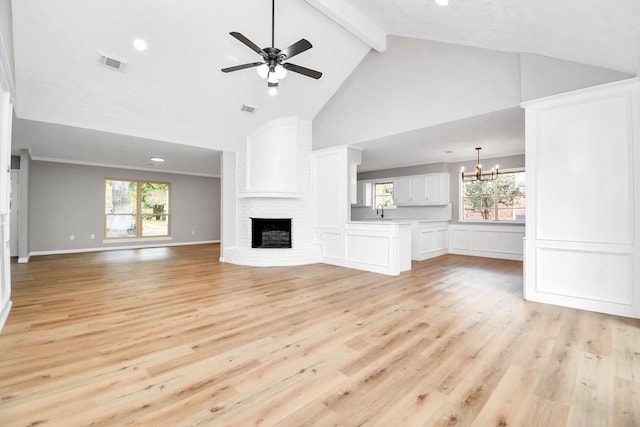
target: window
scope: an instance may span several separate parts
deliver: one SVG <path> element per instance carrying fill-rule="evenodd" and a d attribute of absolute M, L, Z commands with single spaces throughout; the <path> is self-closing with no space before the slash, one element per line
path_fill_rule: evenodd
<path fill-rule="evenodd" d="M 164 237 L 169 236 L 169 217 L 170 183 L 112 179 L 106 178 L 105 183 L 105 239 L 119 239 L 149 237 Z"/>
<path fill-rule="evenodd" d="M 461 186 L 462 204 L 462 219 L 470 221 L 511 221 L 524 222 L 526 211 L 525 171 L 514 171 L 512 172 L 501 172 L 496 180 L 476 180 L 475 178 L 463 180 Z M 488 178 L 483 175 L 484 179 Z"/>
<path fill-rule="evenodd" d="M 376 182 L 375 185 L 375 203 L 374 208 L 377 208 L 377 206 L 381 205 L 385 208 L 390 208 L 394 207 L 393 198 L 393 182 Z"/>

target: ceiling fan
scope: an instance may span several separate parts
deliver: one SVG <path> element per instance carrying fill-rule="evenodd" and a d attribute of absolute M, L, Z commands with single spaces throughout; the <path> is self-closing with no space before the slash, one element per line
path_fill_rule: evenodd
<path fill-rule="evenodd" d="M 257 53 L 262 57 L 262 62 L 256 62 L 224 68 L 221 71 L 226 73 L 249 68 L 257 67 L 257 72 L 262 78 L 266 78 L 268 82 L 269 94 L 273 95 L 277 94 L 279 80 L 285 77 L 287 70 L 313 78 L 318 79 L 322 76 L 321 72 L 287 62 L 291 58 L 311 48 L 312 44 L 304 38 L 282 50 L 275 47 L 274 37 L 275 17 L 275 0 L 272 0 L 272 30 L 271 47 L 261 48 L 242 34 L 238 32 L 230 32 L 231 35 Z"/>

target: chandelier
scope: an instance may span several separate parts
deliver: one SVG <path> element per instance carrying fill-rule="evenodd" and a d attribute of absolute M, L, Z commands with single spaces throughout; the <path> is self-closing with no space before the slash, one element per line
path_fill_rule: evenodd
<path fill-rule="evenodd" d="M 476 170 L 474 175 L 469 175 L 465 176 L 464 167 L 461 168 L 461 177 L 463 181 L 468 180 L 472 180 L 474 179 L 478 181 L 491 181 L 498 177 L 499 171 L 499 165 L 496 165 L 495 168 L 492 168 L 490 178 L 488 174 L 486 174 L 486 178 L 482 179 L 482 166 L 480 163 L 480 151 L 483 147 L 476 147 L 475 149 L 477 152 L 477 161 Z"/>

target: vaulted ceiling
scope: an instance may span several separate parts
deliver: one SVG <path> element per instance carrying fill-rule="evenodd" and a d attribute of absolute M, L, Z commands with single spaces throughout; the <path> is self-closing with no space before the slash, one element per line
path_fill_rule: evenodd
<path fill-rule="evenodd" d="M 112 145 L 121 155 L 129 150 L 147 164 L 146 156 L 161 155 L 148 147 L 151 140 L 208 150 L 236 150 L 244 141 L 244 137 L 266 121 L 292 115 L 313 119 L 372 48 L 383 51 L 387 34 L 514 52 L 533 53 L 635 74 L 640 66 L 640 4 L 639 0 L 450 0 L 447 7 L 438 6 L 431 0 L 276 0 L 275 46 L 283 48 L 304 37 L 314 45 L 291 62 L 324 72 L 319 81 L 290 72 L 280 85 L 278 96 L 268 96 L 266 83 L 251 69 L 225 74 L 221 68 L 260 60 L 258 55 L 227 33 L 238 30 L 263 48 L 271 44 L 271 3 L 267 0 L 239 0 L 235 2 L 147 0 L 33 0 L 12 2 L 16 90 L 16 117 L 24 122 L 15 127 L 14 149 L 31 148 L 34 157 L 53 158 L 65 153 L 71 158 L 89 134 L 72 130 L 79 128 L 134 137 Z M 126 61 L 125 71 L 115 71 L 99 64 L 100 51 Z M 59 125 L 71 127 L 64 136 L 42 142 L 46 135 L 60 131 Z M 149 45 L 143 53 L 135 50 L 131 42 L 140 37 Z M 176 171 L 197 166 L 167 162 L 164 169 Z M 253 114 L 241 111 L 243 104 L 257 108 Z M 105 149 L 96 150 L 96 161 L 105 158 Z M 203 175 L 219 173 L 204 166 Z M 92 149 L 88 144 L 83 156 L 90 157 Z M 145 139 L 137 145 L 135 137 Z"/>

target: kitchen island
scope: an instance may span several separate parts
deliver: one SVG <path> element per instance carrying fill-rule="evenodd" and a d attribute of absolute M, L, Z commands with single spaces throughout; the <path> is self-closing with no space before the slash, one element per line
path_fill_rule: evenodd
<path fill-rule="evenodd" d="M 365 221 L 347 221 L 342 228 L 318 230 L 319 236 L 323 249 L 323 262 L 331 264 L 389 275 L 396 275 L 411 269 L 411 234 L 412 230 L 411 221 L 373 220 Z"/>
<path fill-rule="evenodd" d="M 372 220 L 370 221 L 353 221 L 345 223 L 344 246 L 344 258 L 350 267 L 384 274 L 397 275 L 401 272 L 411 270 L 411 221 Z"/>

